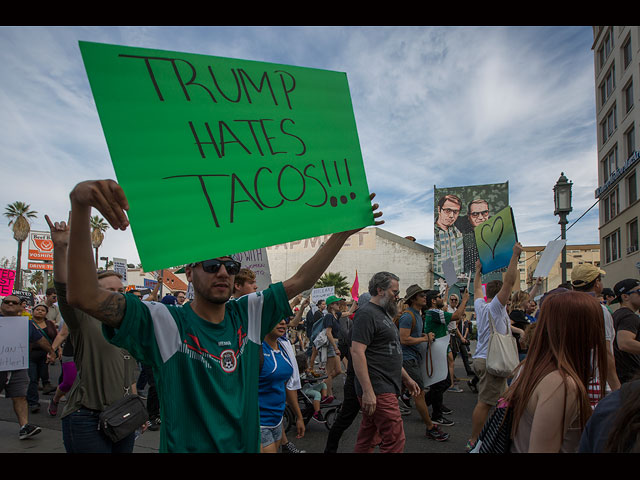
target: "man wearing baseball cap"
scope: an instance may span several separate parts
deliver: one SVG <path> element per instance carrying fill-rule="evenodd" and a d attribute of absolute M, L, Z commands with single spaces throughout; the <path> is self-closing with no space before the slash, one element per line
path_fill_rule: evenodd
<path fill-rule="evenodd" d="M 624 383 L 632 380 L 634 376 L 640 372 L 640 317 L 637 313 L 640 308 L 640 281 L 633 279 L 626 279 L 617 283 L 613 289 L 616 296 L 615 303 L 620 303 L 620 307 L 612 314 L 616 333 L 614 344 L 614 349 L 616 369 L 620 382 Z"/>
<path fill-rule="evenodd" d="M 571 278 L 571 284 L 576 291 L 580 291 L 591 294 L 595 297 L 601 294 L 604 288 L 602 278 L 607 273 L 594 265 L 587 263 L 579 265 L 572 269 Z M 607 348 L 607 382 L 611 390 L 617 390 L 620 386 L 620 381 L 616 372 L 616 368 L 613 347 L 613 342 L 615 338 L 615 330 L 612 316 L 606 306 L 602 305 L 604 320 L 605 337 Z M 595 396 L 599 392 L 595 392 L 590 397 L 593 407 L 597 402 Z"/>

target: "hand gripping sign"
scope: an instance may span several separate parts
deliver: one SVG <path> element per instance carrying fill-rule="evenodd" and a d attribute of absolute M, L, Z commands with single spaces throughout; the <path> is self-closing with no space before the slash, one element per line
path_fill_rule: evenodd
<path fill-rule="evenodd" d="M 373 216 L 346 73 L 252 61 L 94 43 L 80 42 L 80 48 L 118 182 L 128 198 L 131 228 L 143 266 L 148 271 L 375 224 Z M 162 215 L 149 215 L 149 198 L 163 199 Z"/>

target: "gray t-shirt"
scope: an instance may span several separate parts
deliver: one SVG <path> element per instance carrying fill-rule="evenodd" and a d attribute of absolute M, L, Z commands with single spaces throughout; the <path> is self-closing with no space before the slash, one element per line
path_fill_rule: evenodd
<path fill-rule="evenodd" d="M 411 308 L 409 308 L 406 312 L 401 315 L 398 321 L 398 328 L 410 329 L 410 336 L 413 337 L 418 338 L 422 336 L 423 328 L 423 322 L 421 313 Z M 420 360 L 421 356 L 420 344 L 416 345 L 406 345 L 402 344 L 403 361 L 412 360 Z M 415 319 L 415 327 L 414 324 L 414 317 Z"/>
<path fill-rule="evenodd" d="M 371 301 L 356 311 L 352 329 L 352 342 L 357 342 L 367 346 L 365 353 L 369 377 L 375 394 L 393 393 L 397 395 L 401 393 L 402 380 L 401 375 L 403 358 L 398 329 L 385 310 Z M 356 375 L 355 387 L 357 395 L 361 396 L 363 392 Z"/>

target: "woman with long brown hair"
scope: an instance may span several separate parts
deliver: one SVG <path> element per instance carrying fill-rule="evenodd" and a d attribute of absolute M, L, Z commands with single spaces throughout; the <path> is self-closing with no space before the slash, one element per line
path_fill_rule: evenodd
<path fill-rule="evenodd" d="M 606 347 L 603 327 L 603 313 L 600 305 L 595 298 L 586 293 L 564 290 L 556 292 L 551 292 L 543 299 L 537 327 L 533 335 L 526 359 L 516 368 L 514 381 L 504 397 L 513 412 L 512 439 L 511 451 L 516 453 L 535 452 L 577 452 L 581 434 L 592 412 L 586 388 L 598 370 L 600 374 L 601 385 L 606 385 Z M 599 394 L 604 397 L 604 389 Z"/>

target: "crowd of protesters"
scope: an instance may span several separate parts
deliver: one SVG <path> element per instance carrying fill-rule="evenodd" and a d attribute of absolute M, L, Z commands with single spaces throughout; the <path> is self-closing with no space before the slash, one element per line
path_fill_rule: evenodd
<path fill-rule="evenodd" d="M 0 387 L 12 402 L 19 422 L 19 439 L 31 438 L 42 430 L 28 418 L 38 414 L 41 394 L 51 396 L 46 413 L 62 420 L 62 440 L 67 453 L 132 452 L 136 436 L 147 429 L 160 430 L 160 452 L 198 452 L 303 453 L 287 435 L 303 438 L 307 426 L 297 399 L 302 393 L 313 404 L 312 422 L 327 423 L 321 408 L 332 405 L 340 407 L 327 435 L 325 453 L 337 453 L 343 433 L 353 424 L 359 424 L 355 445 L 341 445 L 341 451 L 402 453 L 406 445 L 403 418 L 415 408 L 425 426 L 425 437 L 444 443 L 455 424 L 445 399 L 466 387 L 477 396 L 465 451 L 474 451 L 483 428 L 496 406 L 506 404 L 513 410 L 510 452 L 640 452 L 640 402 L 640 280 L 626 279 L 605 290 L 604 271 L 588 263 L 573 268 L 570 282 L 541 292 L 542 278 L 526 291 L 519 290 L 518 263 L 523 247 L 517 242 L 503 278 L 482 284 L 482 261 L 476 261 L 473 290 L 427 289 L 415 284 L 400 292 L 401 278 L 389 271 L 372 275 L 366 292 L 355 298 L 330 297 L 312 301 L 308 293 L 354 231 L 336 233 L 291 278 L 258 291 L 255 274 L 228 255 L 188 264 L 184 271 L 195 292 L 189 300 L 183 291 L 159 298 L 157 286 L 152 292 L 125 291 L 121 278 L 114 271 L 95 272 L 89 230 L 90 208 L 99 209 L 115 229 L 126 229 L 126 198 L 115 181 L 92 181 L 78 184 L 71 194 L 70 223 L 48 221 L 54 246 L 54 288 L 46 291 L 46 299 L 27 312 L 18 296 L 3 297 L 0 315 L 7 317 L 29 316 L 29 369 L 0 372 Z M 99 414 L 130 392 L 144 394 L 149 421 L 120 441 L 112 441 L 98 427 Z M 491 332 L 515 336 L 520 364 L 507 376 L 496 376 L 486 368 Z M 468 377 L 466 385 L 454 376 L 453 363 L 459 355 Z M 59 379 L 49 378 L 48 364 L 60 360 L 63 369 Z M 287 404 L 295 417 L 293 428 L 286 430 L 284 421 Z M 345 385 L 339 399 L 333 387 L 337 380 Z M 372 204 L 375 219 L 382 215 Z"/>

